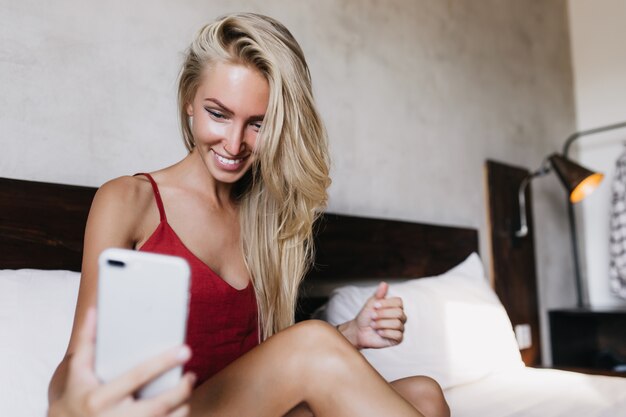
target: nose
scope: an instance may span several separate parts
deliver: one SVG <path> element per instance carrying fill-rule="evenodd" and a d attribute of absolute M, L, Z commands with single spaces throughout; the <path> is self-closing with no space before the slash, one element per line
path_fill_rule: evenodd
<path fill-rule="evenodd" d="M 233 124 L 229 130 L 224 140 L 224 148 L 226 152 L 233 156 L 237 156 L 245 150 L 245 131 L 244 127 L 237 124 Z"/>

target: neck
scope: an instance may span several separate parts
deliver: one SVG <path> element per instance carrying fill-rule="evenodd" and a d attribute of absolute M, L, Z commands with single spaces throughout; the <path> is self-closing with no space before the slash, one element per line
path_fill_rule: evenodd
<path fill-rule="evenodd" d="M 205 164 L 205 163 L 197 149 L 194 149 L 189 155 L 182 160 L 180 164 L 182 179 L 188 186 L 195 189 L 206 196 L 218 207 L 228 207 L 234 205 L 234 199 L 232 195 L 234 185 L 229 183 L 218 182 L 211 174 Z"/>

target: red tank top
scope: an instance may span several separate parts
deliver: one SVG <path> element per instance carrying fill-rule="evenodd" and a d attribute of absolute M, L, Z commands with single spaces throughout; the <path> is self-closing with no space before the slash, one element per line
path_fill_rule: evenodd
<path fill-rule="evenodd" d="M 168 223 L 163 204 L 156 182 L 149 174 L 141 173 L 151 182 L 160 217 L 160 224 L 139 250 L 182 257 L 188 262 L 191 270 L 191 277 L 189 311 L 186 334 L 186 342 L 192 350 L 192 356 L 184 368 L 193 372 L 197 375 L 196 387 L 258 344 L 259 340 L 258 312 L 253 286 L 249 283 L 244 290 L 237 290 L 226 282 L 186 247 Z"/>

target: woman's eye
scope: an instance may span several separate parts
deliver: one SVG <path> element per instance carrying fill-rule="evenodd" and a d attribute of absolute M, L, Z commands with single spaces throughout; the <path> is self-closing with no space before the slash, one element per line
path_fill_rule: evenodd
<path fill-rule="evenodd" d="M 253 123 L 252 125 L 255 130 L 258 131 L 261 129 L 262 125 L 261 123 Z"/>
<path fill-rule="evenodd" d="M 226 117 L 221 113 L 217 111 L 207 108 L 204 109 L 213 117 L 217 119 L 222 119 Z"/>

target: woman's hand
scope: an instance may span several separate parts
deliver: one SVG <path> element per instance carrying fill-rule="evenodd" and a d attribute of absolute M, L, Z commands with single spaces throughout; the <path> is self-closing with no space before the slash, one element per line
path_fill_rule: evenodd
<path fill-rule="evenodd" d="M 190 349 L 185 346 L 170 350 L 143 363 L 116 379 L 104 384 L 100 383 L 94 372 L 95 311 L 92 307 L 88 312 L 83 327 L 79 332 L 76 349 L 69 361 L 69 372 L 64 392 L 59 399 L 51 402 L 47 417 L 89 417 L 93 416 L 120 417 L 140 417 L 163 416 L 180 417 L 188 415 L 189 409 L 186 403 L 191 393 L 195 378 L 192 374 L 186 374 L 175 387 L 155 397 L 148 399 L 134 399 L 133 394 L 143 385 L 171 368 L 181 365 L 190 358 Z"/>
<path fill-rule="evenodd" d="M 385 298 L 389 287 L 387 283 L 381 281 L 374 295 L 368 299 L 359 313 L 354 319 L 339 326 L 338 327 L 339 331 L 358 349 L 369 348 L 380 348 L 392 346 L 399 344 L 403 340 L 404 324 L 407 319 L 403 309 L 402 299 L 398 297 Z"/>

